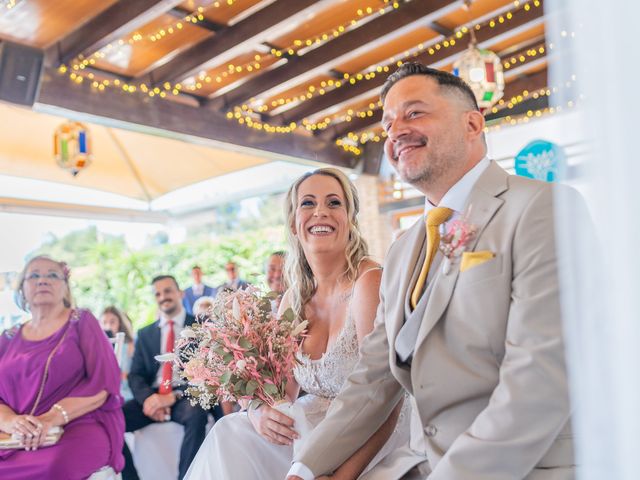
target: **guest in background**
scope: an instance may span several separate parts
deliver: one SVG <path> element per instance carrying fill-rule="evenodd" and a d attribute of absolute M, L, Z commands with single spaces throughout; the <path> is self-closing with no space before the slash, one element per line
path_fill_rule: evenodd
<path fill-rule="evenodd" d="M 115 306 L 109 306 L 104 309 L 99 319 L 104 331 L 109 332 L 114 336 L 120 332 L 125 333 L 125 348 L 121 365 L 121 393 L 125 400 L 131 400 L 133 396 L 127 380 L 130 369 L 134 351 L 134 346 L 133 329 L 129 318 Z"/>
<path fill-rule="evenodd" d="M 277 293 L 281 296 L 286 289 L 283 272 L 285 260 L 285 251 L 274 251 L 267 260 L 265 271 L 267 284 L 268 284 L 269 290 Z"/>
<path fill-rule="evenodd" d="M 286 284 L 283 273 L 285 258 L 285 251 L 274 251 L 269 257 L 265 266 L 265 272 L 267 284 L 270 291 L 279 294 L 276 298 L 271 301 L 272 311 L 277 312 L 283 295 L 286 289 L 285 284 Z"/>
<path fill-rule="evenodd" d="M 159 275 L 152 280 L 152 288 L 159 311 L 159 318 L 152 324 L 139 330 L 128 380 L 135 399 L 126 402 L 123 408 L 127 432 L 133 432 L 155 422 L 174 421 L 184 426 L 184 436 L 180 453 L 179 468 L 179 478 L 183 477 L 205 436 L 205 428 L 207 421 L 207 413 L 199 407 L 192 406 L 187 398 L 183 398 L 184 385 L 172 368 L 172 363 L 164 363 L 161 368 L 155 356 L 173 351 L 175 341 L 184 327 L 189 326 L 196 320 L 186 312 L 182 304 L 182 293 L 174 277 L 169 275 Z M 123 450 L 126 464 L 122 475 L 125 480 L 139 478 L 129 450 L 125 443 Z"/>
<path fill-rule="evenodd" d="M 225 265 L 225 270 L 228 277 L 228 281 L 218 287 L 218 290 L 223 289 L 231 291 L 235 291 L 241 289 L 245 289 L 249 284 L 244 280 L 239 277 L 237 265 L 234 262 L 230 261 Z"/>
<path fill-rule="evenodd" d="M 25 448 L 20 450 L 0 450 L 0 479 L 33 478 L 63 479 L 86 478 L 105 466 L 111 466 L 116 471 L 121 471 L 124 463 L 121 453 L 124 435 L 124 421 L 121 409 L 123 401 L 120 395 L 120 372 L 111 346 L 93 315 L 87 310 L 73 309 L 68 281 L 69 271 L 65 264 L 44 256 L 38 256 L 28 262 L 19 277 L 16 297 L 20 308 L 31 313 L 31 319 L 21 326 L 17 326 L 0 334 L 0 431 L 20 438 Z M 64 432 L 55 445 L 41 448 L 49 431 L 55 427 L 64 427 Z"/>
<path fill-rule="evenodd" d="M 194 303 L 199 298 L 204 296 L 215 297 L 218 289 L 209 286 L 202 283 L 202 271 L 199 265 L 195 265 L 191 272 L 194 283 L 184 291 L 183 305 L 188 315 L 194 315 L 193 310 Z"/>
<path fill-rule="evenodd" d="M 201 321 L 205 320 L 209 318 L 210 311 L 213 306 L 215 300 L 214 297 L 208 296 L 203 296 L 196 300 L 193 306 L 193 314 L 197 321 Z"/>

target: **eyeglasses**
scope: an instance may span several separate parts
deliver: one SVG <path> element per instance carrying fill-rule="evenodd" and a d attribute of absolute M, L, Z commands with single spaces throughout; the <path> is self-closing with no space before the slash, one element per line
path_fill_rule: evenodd
<path fill-rule="evenodd" d="M 43 278 L 49 280 L 53 281 L 64 280 L 64 279 L 63 275 L 55 272 L 51 272 L 43 275 L 34 272 L 29 275 L 25 278 L 25 280 L 30 281 L 37 281 Z"/>

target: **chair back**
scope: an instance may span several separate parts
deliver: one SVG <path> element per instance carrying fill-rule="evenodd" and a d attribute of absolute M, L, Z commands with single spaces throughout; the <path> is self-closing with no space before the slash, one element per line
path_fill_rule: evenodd
<path fill-rule="evenodd" d="M 125 340 L 125 332 L 119 332 L 115 334 L 116 335 L 108 340 L 113 344 L 114 348 L 114 353 L 117 360 L 118 365 L 122 370 L 124 348 Z"/>

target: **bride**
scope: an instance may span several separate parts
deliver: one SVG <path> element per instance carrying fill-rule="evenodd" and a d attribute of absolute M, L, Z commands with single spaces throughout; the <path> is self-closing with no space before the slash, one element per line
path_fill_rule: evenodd
<path fill-rule="evenodd" d="M 288 225 L 289 250 L 286 269 L 288 289 L 280 305 L 280 313 L 291 307 L 298 318 L 309 320 L 309 327 L 294 372 L 296 382 L 288 385 L 288 396 L 304 409 L 308 421 L 314 426 L 320 422 L 357 361 L 359 344 L 372 329 L 377 306 L 381 269 L 379 265 L 367 258 L 367 246 L 358 229 L 357 218 L 359 203 L 355 187 L 343 173 L 336 169 L 324 168 L 302 176 L 289 189 L 285 206 Z M 293 419 L 266 404 L 255 409 L 226 416 L 216 423 L 202 445 L 185 478 L 192 480 L 271 480 L 284 479 L 291 465 L 293 453 L 293 441 L 299 437 Z M 333 474 L 334 479 L 358 479 L 365 471 L 367 480 L 375 479 L 375 465 L 388 453 L 408 441 L 408 416 L 400 403 L 381 428 L 350 458 Z M 298 399 L 300 388 L 307 393 Z"/>

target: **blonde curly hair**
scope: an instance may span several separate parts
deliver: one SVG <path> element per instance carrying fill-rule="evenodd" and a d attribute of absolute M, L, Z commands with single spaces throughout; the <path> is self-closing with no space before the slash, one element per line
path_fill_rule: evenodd
<path fill-rule="evenodd" d="M 345 197 L 349 229 L 348 241 L 345 255 L 348 266 L 343 274 L 348 281 L 355 281 L 358 273 L 358 267 L 362 259 L 368 256 L 368 249 L 367 244 L 359 229 L 357 217 L 360 206 L 357 190 L 346 174 L 336 168 L 321 168 L 305 174 L 293 183 L 286 196 L 285 205 L 285 217 L 288 225 L 287 234 L 287 240 L 289 247 L 286 257 L 285 274 L 289 291 L 289 296 L 291 307 L 295 314 L 297 319 L 303 320 L 304 307 L 314 294 L 316 290 L 316 285 L 312 270 L 307 260 L 298 237 L 293 232 L 297 207 L 299 186 L 311 176 L 320 175 L 331 177 L 337 180 L 341 186 Z"/>

